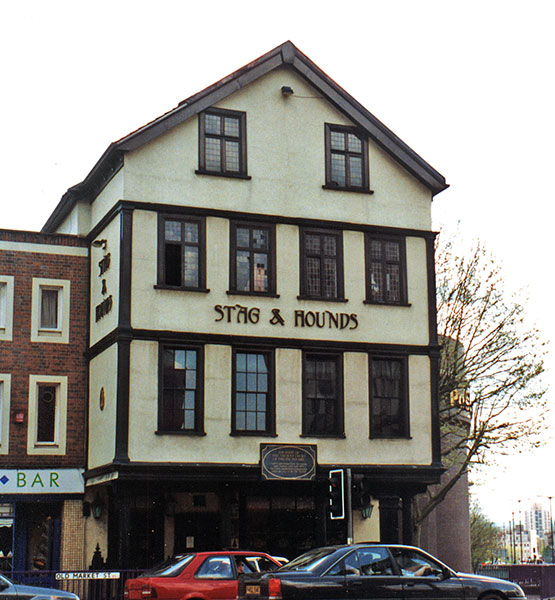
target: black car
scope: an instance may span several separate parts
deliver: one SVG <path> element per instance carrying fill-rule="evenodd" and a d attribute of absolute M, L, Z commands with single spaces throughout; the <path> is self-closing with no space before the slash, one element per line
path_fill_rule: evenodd
<path fill-rule="evenodd" d="M 413 600 L 508 600 L 514 598 L 522 599 L 526 596 L 518 585 L 504 580 L 456 572 L 419 548 L 408 546 L 373 543 L 319 548 L 305 553 L 275 571 L 264 574 L 246 574 L 239 577 L 238 600 L 388 600 L 394 599 Z"/>
<path fill-rule="evenodd" d="M 3 575 L 0 575 L 0 600 L 7 600 L 80 600 L 76 594 L 56 589 L 24 585 L 25 584 L 15 584 Z"/>

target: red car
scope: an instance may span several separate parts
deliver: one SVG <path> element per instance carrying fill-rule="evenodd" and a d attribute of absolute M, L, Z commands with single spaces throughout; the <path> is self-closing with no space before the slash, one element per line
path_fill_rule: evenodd
<path fill-rule="evenodd" d="M 164 600 L 235 600 L 237 595 L 237 582 L 238 574 L 273 570 L 281 566 L 279 562 L 265 553 L 240 551 L 219 551 L 215 552 L 201 552 L 178 555 L 143 573 L 138 578 L 126 580 L 124 592 L 124 600 L 143 600 L 153 598 Z"/>

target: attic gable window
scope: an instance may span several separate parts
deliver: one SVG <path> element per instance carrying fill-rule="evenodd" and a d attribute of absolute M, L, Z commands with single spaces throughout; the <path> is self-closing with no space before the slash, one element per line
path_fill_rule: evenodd
<path fill-rule="evenodd" d="M 247 178 L 246 141 L 246 113 L 242 112 L 219 109 L 211 109 L 199 114 L 199 168 L 195 173 L 243 178 Z"/>
<path fill-rule="evenodd" d="M 367 140 L 356 128 L 329 124 L 325 125 L 326 184 L 322 187 L 329 189 L 370 193 L 368 171 L 368 147 Z"/>

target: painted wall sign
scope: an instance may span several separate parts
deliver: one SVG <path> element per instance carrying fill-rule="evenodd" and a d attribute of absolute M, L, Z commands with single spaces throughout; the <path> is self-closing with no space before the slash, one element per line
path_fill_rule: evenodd
<path fill-rule="evenodd" d="M 324 328 L 342 330 L 348 329 L 352 330 L 358 328 L 358 315 L 354 313 L 333 312 L 328 310 L 322 311 L 307 311 L 303 309 L 298 309 L 293 312 L 290 322 L 297 328 Z M 285 326 L 286 318 L 279 308 L 272 308 L 269 315 L 263 314 L 259 307 L 249 307 L 238 304 L 232 305 L 218 305 L 213 306 L 217 316 L 214 321 L 219 322 L 243 324 L 256 324 L 260 322 L 261 318 L 268 321 L 272 325 Z"/>
<path fill-rule="evenodd" d="M 316 473 L 316 445 L 278 444 L 261 444 L 261 458 L 262 478 L 270 480 L 314 480 Z"/>
<path fill-rule="evenodd" d="M 113 306 L 113 299 L 111 294 L 102 300 L 99 304 L 95 306 L 95 320 L 97 322 L 111 311 Z M 106 253 L 98 263 L 99 269 L 99 277 L 101 277 L 109 270 L 111 263 L 111 253 Z M 105 297 L 108 293 L 108 291 L 106 279 L 103 278 L 101 282 L 101 294 Z"/>
<path fill-rule="evenodd" d="M 29 469 L 0 469 L 0 494 L 37 494 L 84 493 L 84 480 L 82 470 L 78 469 L 41 469 L 37 470 Z"/>

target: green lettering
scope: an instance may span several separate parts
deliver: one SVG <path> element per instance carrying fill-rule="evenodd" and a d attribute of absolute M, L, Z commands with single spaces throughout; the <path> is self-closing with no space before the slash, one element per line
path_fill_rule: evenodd
<path fill-rule="evenodd" d="M 55 472 L 51 472 L 50 475 L 50 487 L 57 487 L 59 488 L 58 480 L 59 476 L 59 474 Z"/>
<path fill-rule="evenodd" d="M 36 474 L 31 485 L 31 487 L 33 487 L 38 484 L 39 485 L 42 487 L 44 487 L 44 485 L 41 478 L 39 473 L 36 473 Z"/>
<path fill-rule="evenodd" d="M 19 472 L 17 474 L 17 487 L 25 487 L 26 483 L 26 478 L 25 473 Z"/>

